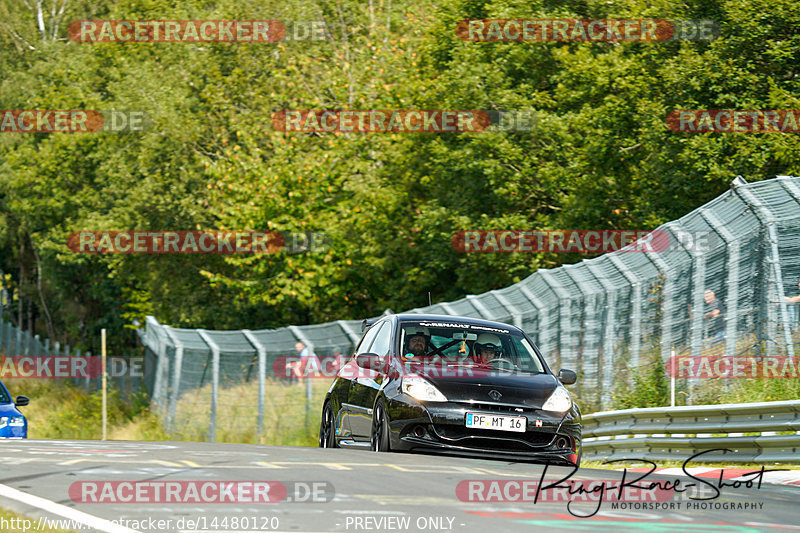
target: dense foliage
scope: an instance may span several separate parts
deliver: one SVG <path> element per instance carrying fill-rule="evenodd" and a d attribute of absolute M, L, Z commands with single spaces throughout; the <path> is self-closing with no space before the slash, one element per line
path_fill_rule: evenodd
<path fill-rule="evenodd" d="M 581 256 L 537 254 L 465 254 L 454 251 L 449 238 L 459 229 L 647 229 L 680 216 L 720 194 L 739 173 L 750 181 L 800 172 L 800 146 L 794 133 L 674 133 L 664 120 L 673 109 L 800 109 L 800 8 L 791 0 L 640 1 L 460 0 L 419 1 L 293 0 L 168 2 L 164 0 L 51 0 L 38 3 L 4 0 L 0 1 L 0 109 L 133 109 L 146 111 L 154 121 L 148 132 L 0 134 L 0 266 L 16 299 L 5 317 L 17 320 L 19 297 L 37 332 L 92 349 L 100 327 L 117 328 L 149 313 L 173 325 L 213 328 L 259 328 L 365 316 L 427 304 L 428 290 L 436 302 L 507 286 L 539 268 L 579 260 Z M 266 229 L 328 232 L 331 248 L 324 252 L 259 256 L 161 255 L 77 255 L 66 249 L 66 236 L 75 230 Z M 460 19 L 510 17 L 712 19 L 719 22 L 722 36 L 715 41 L 635 43 L 473 43 L 459 40 L 453 28 Z M 280 109 L 534 109 L 538 120 L 530 132 L 382 134 L 288 134 L 273 130 L 270 115 Z M 84 44 L 67 40 L 66 28 L 73 19 L 239 19 L 326 20 L 331 35 L 329 41 L 264 44 Z M 40 25 L 35 5 L 45 5 Z"/>

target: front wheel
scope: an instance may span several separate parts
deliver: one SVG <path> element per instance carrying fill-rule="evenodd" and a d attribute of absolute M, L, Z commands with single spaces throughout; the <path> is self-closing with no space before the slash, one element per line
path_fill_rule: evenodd
<path fill-rule="evenodd" d="M 389 438 L 389 429 L 383 400 L 379 400 L 374 408 L 371 438 L 372 450 L 378 452 L 386 452 L 390 451 Z"/>
<path fill-rule="evenodd" d="M 318 444 L 320 448 L 337 448 L 334 432 L 334 421 L 332 408 L 330 402 L 327 402 L 324 407 L 320 426 L 320 430 Z"/>

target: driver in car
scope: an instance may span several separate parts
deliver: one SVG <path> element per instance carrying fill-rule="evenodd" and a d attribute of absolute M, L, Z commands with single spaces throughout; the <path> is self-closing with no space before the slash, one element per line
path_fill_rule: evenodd
<path fill-rule="evenodd" d="M 477 339 L 474 344 L 475 352 L 474 358 L 477 363 L 482 364 L 486 364 L 490 361 L 502 357 L 502 344 L 499 338 L 495 335 L 487 333 L 482 333 Z"/>
<path fill-rule="evenodd" d="M 413 327 L 406 330 L 406 345 L 403 358 L 407 360 L 413 360 L 417 358 L 421 358 L 427 355 L 430 336 L 429 330 L 427 328 L 419 326 L 420 327 Z"/>

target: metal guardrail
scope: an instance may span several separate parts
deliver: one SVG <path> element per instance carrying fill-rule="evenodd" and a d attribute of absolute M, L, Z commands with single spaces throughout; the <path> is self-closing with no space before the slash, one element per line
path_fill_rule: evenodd
<path fill-rule="evenodd" d="M 800 462 L 800 400 L 793 401 L 655 408 L 631 409 L 595 413 L 583 417 L 583 460 L 644 459 L 659 461 L 684 460 L 699 452 L 723 448 L 731 449 L 733 453 L 711 452 L 697 458 L 693 462 L 749 463 L 754 462 Z M 795 431 L 794 435 L 776 435 L 775 432 Z M 749 437 L 743 433 L 757 433 Z"/>

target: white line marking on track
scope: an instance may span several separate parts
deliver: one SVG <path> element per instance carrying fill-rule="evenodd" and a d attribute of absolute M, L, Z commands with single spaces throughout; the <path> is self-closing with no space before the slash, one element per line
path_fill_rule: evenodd
<path fill-rule="evenodd" d="M 58 463 L 60 465 L 71 465 L 79 463 L 89 461 L 86 459 L 75 459 L 71 460 L 65 461 Z"/>
<path fill-rule="evenodd" d="M 709 467 L 693 467 L 685 469 L 687 473 L 694 475 L 698 475 L 715 471 L 719 471 L 719 468 Z M 659 469 L 654 472 L 655 474 L 664 475 L 684 475 L 684 468 L 662 468 L 664 469 Z"/>
<path fill-rule="evenodd" d="M 116 524 L 112 522 L 40 497 L 20 491 L 9 486 L 0 484 L 0 497 L 9 498 L 40 509 L 52 514 L 81 523 L 92 528 L 109 533 L 141 533 L 141 532 Z"/>

